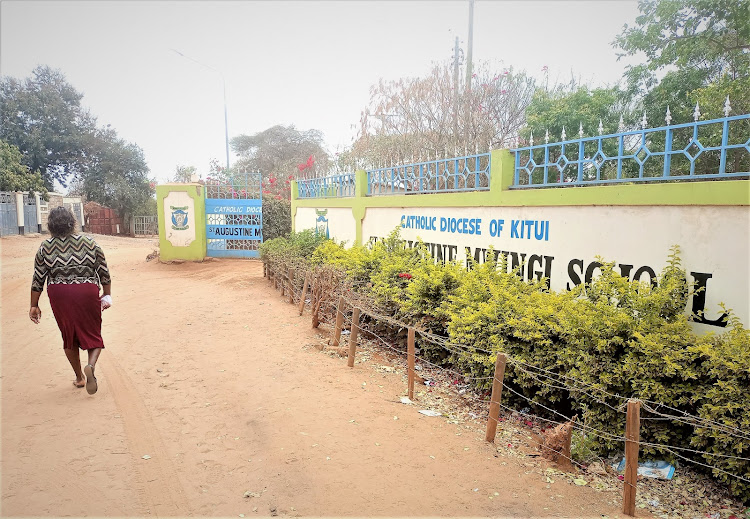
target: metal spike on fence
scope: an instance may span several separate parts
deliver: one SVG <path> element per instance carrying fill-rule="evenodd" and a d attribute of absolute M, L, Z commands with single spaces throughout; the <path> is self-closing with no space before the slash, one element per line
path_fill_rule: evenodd
<path fill-rule="evenodd" d="M 579 122 L 579 138 L 583 138 L 583 133 L 582 122 Z"/>
<path fill-rule="evenodd" d="M 647 124 L 647 119 L 645 110 L 644 109 L 643 117 L 641 123 L 642 129 L 645 129 L 648 123 Z"/>
<path fill-rule="evenodd" d="M 601 118 L 599 121 L 598 130 L 598 134 L 601 135 L 603 134 L 603 124 Z"/>
<path fill-rule="evenodd" d="M 468 156 L 468 150 L 466 146 L 464 148 L 464 156 Z"/>
<path fill-rule="evenodd" d="M 530 131 L 529 144 L 530 147 L 533 147 L 533 131 Z"/>
<path fill-rule="evenodd" d="M 729 115 L 731 111 L 731 106 L 729 97 L 727 94 L 726 100 L 724 106 L 724 113 L 725 117 L 729 117 Z"/>
<path fill-rule="evenodd" d="M 549 133 L 548 128 L 545 132 L 545 144 L 548 144 L 549 142 Z"/>
<path fill-rule="evenodd" d="M 475 141 L 475 155 L 478 155 L 479 154 L 478 149 L 478 141 Z"/>
<path fill-rule="evenodd" d="M 621 114 L 618 125 L 618 132 L 623 132 L 625 131 L 625 127 L 623 117 Z"/>
<path fill-rule="evenodd" d="M 566 139 L 566 135 L 565 128 L 563 125 L 562 129 L 561 138 L 562 141 L 565 141 Z"/>
<path fill-rule="evenodd" d="M 693 115 L 694 117 L 694 121 L 698 121 L 701 115 L 699 107 L 699 103 L 697 101 Z"/>
<path fill-rule="evenodd" d="M 665 120 L 666 124 L 669 126 L 671 123 L 672 118 L 669 106 L 667 106 Z"/>

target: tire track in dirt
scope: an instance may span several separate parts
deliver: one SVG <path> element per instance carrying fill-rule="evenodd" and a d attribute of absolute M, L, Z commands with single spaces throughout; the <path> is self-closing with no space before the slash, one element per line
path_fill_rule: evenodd
<path fill-rule="evenodd" d="M 139 487 L 137 491 L 142 500 L 145 513 L 158 517 L 180 515 L 191 515 L 183 508 L 186 501 L 185 493 L 162 440 L 148 410 L 141 399 L 135 386 L 114 357 L 110 355 L 107 360 L 107 371 L 108 385 L 121 416 L 128 442 L 128 448 L 134 461 Z M 148 461 L 141 458 L 146 454 L 152 457 Z"/>

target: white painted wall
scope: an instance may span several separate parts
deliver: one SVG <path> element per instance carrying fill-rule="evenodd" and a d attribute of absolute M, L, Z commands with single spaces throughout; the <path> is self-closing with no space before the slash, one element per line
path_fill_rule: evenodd
<path fill-rule="evenodd" d="M 672 245 L 680 245 L 682 264 L 692 280 L 704 279 L 705 318 L 712 321 L 721 317 L 720 302 L 732 309 L 747 326 L 750 322 L 750 207 L 702 206 L 572 206 L 566 207 L 368 208 L 363 223 L 363 242 L 373 237 L 383 238 L 403 222 L 401 237 L 406 240 L 420 239 L 430 244 L 434 254 L 466 262 L 465 246 L 473 256 L 477 249 L 493 248 L 510 252 L 509 261 L 523 262 L 525 278 L 549 274 L 552 290 L 563 290 L 585 280 L 586 274 L 597 275 L 596 256 L 616 262 L 618 270 L 645 281 L 649 280 L 651 270 L 659 276 L 666 263 Z M 350 209 L 328 209 L 331 238 L 353 240 L 354 228 Z M 461 232 L 465 220 L 469 232 L 472 218 L 479 232 L 465 233 L 440 227 L 448 219 L 460 219 Z M 314 210 L 305 208 L 297 208 L 297 230 L 312 225 Z M 420 223 L 435 224 L 435 229 L 416 228 L 416 220 L 407 217 L 419 217 Z M 700 329 L 719 332 L 723 329 L 715 325 L 695 325 Z M 694 308 L 692 300 L 688 305 L 688 312 Z"/>
<path fill-rule="evenodd" d="M 170 191 L 163 201 L 166 238 L 173 246 L 180 247 L 188 247 L 196 238 L 196 225 L 204 225 L 204 222 L 196 222 L 195 207 L 194 200 L 186 192 L 180 191 Z M 184 208 L 188 215 L 186 229 L 177 228 L 173 223 L 172 218 L 173 212 L 178 208 Z"/>
<path fill-rule="evenodd" d="M 306 229 L 311 229 L 318 228 L 319 232 L 325 233 L 326 224 L 328 228 L 329 236 L 339 242 L 344 241 L 349 247 L 355 242 L 356 236 L 356 223 L 353 217 L 351 208 L 317 208 L 299 207 L 297 211 L 295 219 L 295 230 L 299 232 Z M 325 215 L 318 215 L 323 211 L 327 211 Z"/>

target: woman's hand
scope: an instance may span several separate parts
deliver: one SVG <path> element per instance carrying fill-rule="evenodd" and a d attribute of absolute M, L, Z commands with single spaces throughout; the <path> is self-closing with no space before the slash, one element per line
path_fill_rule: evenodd
<path fill-rule="evenodd" d="M 41 317 L 42 314 L 40 308 L 37 306 L 32 306 L 30 309 L 29 314 L 30 320 L 36 324 L 39 324 Z"/>
<path fill-rule="evenodd" d="M 112 306 L 112 300 L 111 295 L 104 295 L 100 298 L 101 304 L 101 309 L 104 310 Z"/>

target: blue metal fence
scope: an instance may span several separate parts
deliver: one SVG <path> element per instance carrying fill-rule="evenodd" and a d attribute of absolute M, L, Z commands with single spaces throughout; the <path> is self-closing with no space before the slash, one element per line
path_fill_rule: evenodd
<path fill-rule="evenodd" d="M 367 196 L 420 193 L 459 192 L 489 190 L 490 176 L 490 153 L 482 153 L 403 165 L 386 167 L 367 171 Z"/>
<path fill-rule="evenodd" d="M 298 198 L 351 197 L 355 196 L 355 177 L 353 173 L 347 173 L 332 176 L 302 180 L 298 181 Z"/>
<path fill-rule="evenodd" d="M 750 176 L 750 114 L 727 117 L 711 120 L 669 125 L 670 117 L 667 112 L 668 126 L 628 131 L 613 134 L 567 140 L 553 143 L 526 146 L 510 150 L 515 154 L 515 173 L 512 188 L 535 188 L 649 181 L 721 179 Z M 696 120 L 700 116 L 696 106 Z"/>

